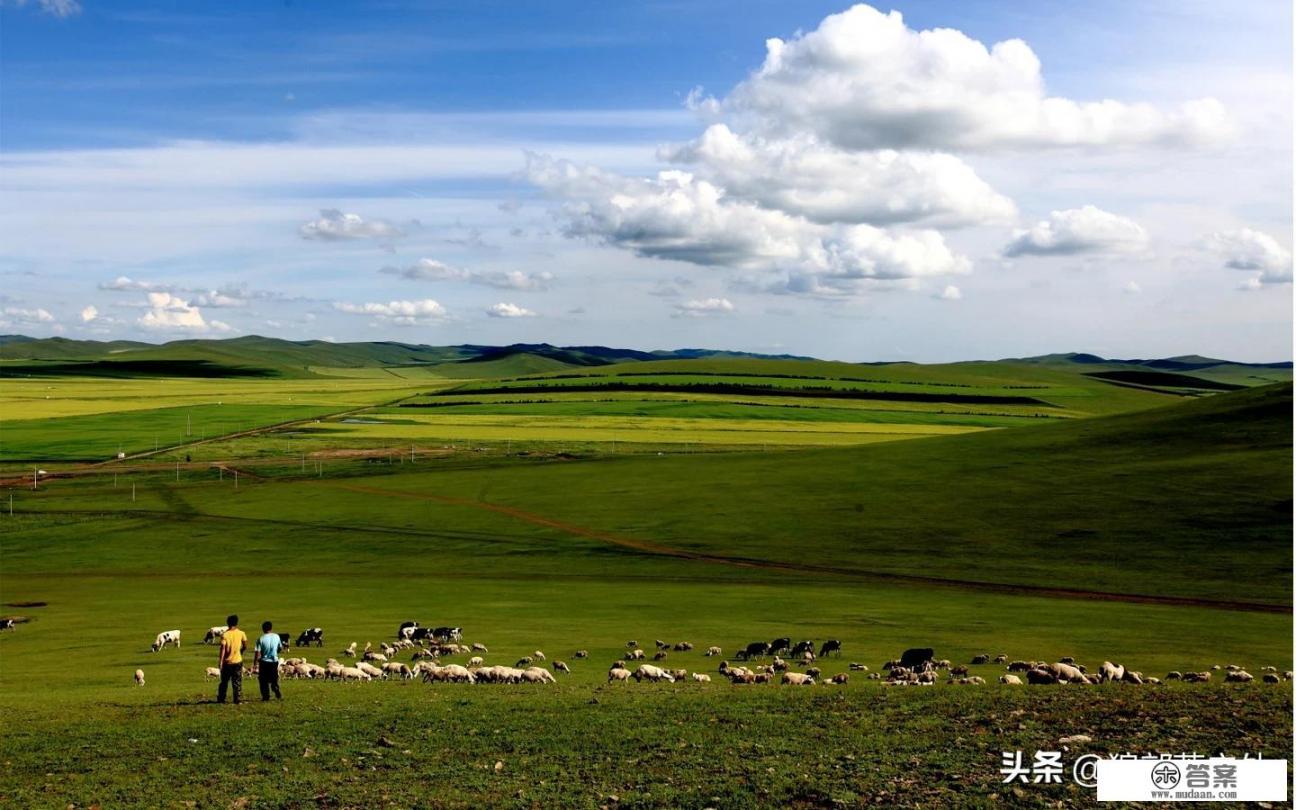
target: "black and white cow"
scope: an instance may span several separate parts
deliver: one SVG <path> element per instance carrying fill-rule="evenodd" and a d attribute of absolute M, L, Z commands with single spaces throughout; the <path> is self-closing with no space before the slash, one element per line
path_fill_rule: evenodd
<path fill-rule="evenodd" d="M 432 637 L 438 641 L 457 642 L 461 640 L 462 636 L 462 629 L 459 627 L 438 627 L 433 630 Z"/>
<path fill-rule="evenodd" d="M 821 658 L 830 653 L 834 653 L 840 658 L 842 649 L 841 641 L 836 639 L 828 639 L 823 643 L 817 656 Z"/>
<path fill-rule="evenodd" d="M 304 629 L 298 637 L 296 641 L 296 646 L 303 647 L 313 645 L 323 647 L 323 630 L 319 627 Z M 285 636 L 285 647 L 287 645 Z"/>
<path fill-rule="evenodd" d="M 764 657 L 771 654 L 770 643 L 757 641 L 749 643 L 743 650 L 738 651 L 736 657 L 740 660 L 749 660 Z"/>
<path fill-rule="evenodd" d="M 6 618 L 4 619 L 0 619 L 0 630 L 12 630 L 16 625 L 14 618 Z"/>
<path fill-rule="evenodd" d="M 206 633 L 203 640 L 203 644 L 210 644 L 218 642 L 222 639 L 224 633 L 228 631 L 228 626 L 212 626 Z"/>
<path fill-rule="evenodd" d="M 283 649 L 289 649 L 290 647 L 291 635 L 287 633 L 277 633 L 281 640 L 281 645 Z"/>
<path fill-rule="evenodd" d="M 420 642 L 433 639 L 433 629 L 424 627 L 412 627 L 407 629 L 407 635 L 403 638 L 416 642 Z"/>
<path fill-rule="evenodd" d="M 791 656 L 800 656 L 806 652 L 814 653 L 815 645 L 813 641 L 809 640 L 803 640 L 794 645 L 791 650 Z"/>
<path fill-rule="evenodd" d="M 415 640 L 415 632 L 421 627 L 418 621 L 406 621 L 401 623 L 396 636 L 398 640 Z"/>
<path fill-rule="evenodd" d="M 151 647 L 153 652 L 157 652 L 169 645 L 173 645 L 179 648 L 181 632 L 180 630 L 170 630 L 158 633 Z"/>
<path fill-rule="evenodd" d="M 791 646 L 791 639 L 787 637 L 784 637 L 775 639 L 769 643 L 769 654 L 773 655 L 789 650 Z"/>

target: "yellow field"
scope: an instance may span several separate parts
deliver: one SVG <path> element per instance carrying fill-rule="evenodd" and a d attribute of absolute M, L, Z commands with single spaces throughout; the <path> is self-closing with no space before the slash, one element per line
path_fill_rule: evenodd
<path fill-rule="evenodd" d="M 451 384 L 429 380 L 417 385 L 411 381 L 388 375 L 372 378 L 344 379 L 258 379 L 254 380 L 204 379 L 6 379 L 0 387 L 0 419 L 7 420 L 48 418 L 204 404 L 336 404 L 343 407 L 379 404 Z"/>
<path fill-rule="evenodd" d="M 377 440 L 542 441 L 780 445 L 848 445 L 977 432 L 986 428 L 921 424 L 826 423 L 762 420 L 675 419 L 651 417 L 589 416 L 415 415 L 406 422 L 376 424 L 335 421 L 313 425 L 318 438 L 333 433 L 340 437 Z"/>

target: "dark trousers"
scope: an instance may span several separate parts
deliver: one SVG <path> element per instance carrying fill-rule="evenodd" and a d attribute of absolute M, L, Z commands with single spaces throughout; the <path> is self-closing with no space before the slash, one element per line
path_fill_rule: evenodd
<path fill-rule="evenodd" d="M 217 702 L 222 703 L 226 702 L 227 689 L 232 683 L 233 691 L 233 702 L 238 705 L 241 701 L 242 691 L 242 664 L 225 664 L 220 667 L 221 676 L 218 689 Z"/>
<path fill-rule="evenodd" d="M 263 660 L 259 663 L 258 676 L 261 696 L 263 701 L 269 701 L 272 689 L 276 698 L 282 699 L 279 684 L 278 662 L 267 662 Z"/>

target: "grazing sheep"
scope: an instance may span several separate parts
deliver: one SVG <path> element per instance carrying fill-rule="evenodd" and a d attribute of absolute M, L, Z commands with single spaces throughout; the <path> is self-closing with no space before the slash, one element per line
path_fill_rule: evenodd
<path fill-rule="evenodd" d="M 821 677 L 821 672 L 820 668 L 816 667 L 809 667 L 805 672 L 806 675 L 817 680 Z"/>
<path fill-rule="evenodd" d="M 610 669 L 625 669 L 625 660 L 618 660 L 614 661 L 610 667 Z"/>
<path fill-rule="evenodd" d="M 855 662 L 851 662 L 849 665 L 849 669 L 853 671 L 869 671 L 869 667 L 863 663 Z"/>
<path fill-rule="evenodd" d="M 475 652 L 479 652 L 484 653 L 489 652 L 485 644 L 478 643 L 473 643 L 471 646 L 471 650 Z"/>
<path fill-rule="evenodd" d="M 589 657 L 588 651 L 582 649 L 574 652 L 573 658 L 580 659 L 585 659 Z"/>
<path fill-rule="evenodd" d="M 451 664 L 444 667 L 439 668 L 440 679 L 445 681 L 475 683 L 475 675 L 465 667 L 455 664 Z"/>
<path fill-rule="evenodd" d="M 210 644 L 215 643 L 221 640 L 224 634 L 230 628 L 227 626 L 213 626 L 205 633 L 203 641 L 204 644 Z"/>
<path fill-rule="evenodd" d="M 784 672 L 782 678 L 782 683 L 786 684 L 802 686 L 809 685 L 813 685 L 815 682 L 814 678 L 806 674 L 793 672 Z"/>
<path fill-rule="evenodd" d="M 654 654 L 653 659 L 655 661 L 660 661 L 664 660 L 668 657 L 668 653 L 664 650 L 660 650 Z"/>
<path fill-rule="evenodd" d="M 626 657 L 629 660 L 644 660 L 645 658 L 644 650 L 635 648 L 631 650 Z"/>
<path fill-rule="evenodd" d="M 388 661 L 388 657 L 381 653 L 370 651 L 366 651 L 363 656 L 363 661 L 370 661 L 382 663 L 386 663 Z"/>
<path fill-rule="evenodd" d="M 871 672 L 867 674 L 867 679 L 872 680 L 881 680 L 881 674 L 876 672 Z"/>
<path fill-rule="evenodd" d="M 484 663 L 484 659 L 480 656 L 475 656 L 470 658 L 467 664 L 468 667 L 481 667 Z"/>
<path fill-rule="evenodd" d="M 1169 671 L 1165 677 L 1166 680 L 1178 680 L 1182 678 L 1182 674 L 1178 671 Z"/>
<path fill-rule="evenodd" d="M 1277 674 L 1273 672 L 1266 672 L 1263 676 L 1263 681 L 1266 683 L 1280 683 L 1281 680 Z"/>
<path fill-rule="evenodd" d="M 1209 671 L 1203 671 L 1201 672 L 1188 672 L 1183 674 L 1181 678 L 1183 682 L 1194 683 L 1202 683 L 1209 682 L 1213 674 Z"/>
<path fill-rule="evenodd" d="M 145 678 L 144 673 L 142 669 L 137 669 L 134 673 L 134 681 L 137 686 L 143 686 L 145 683 Z"/>
<path fill-rule="evenodd" d="M 1000 677 L 999 682 L 1006 685 L 1023 685 L 1022 679 L 1018 676 L 1013 674 L 1005 674 Z"/>
<path fill-rule="evenodd" d="M 1061 682 L 1085 684 L 1089 682 L 1083 672 L 1078 667 L 1060 662 L 1055 664 L 1051 665 L 1050 669 L 1056 677 Z"/>
<path fill-rule="evenodd" d="M 718 646 L 710 646 L 704 654 L 707 657 L 711 657 L 718 656 L 722 655 L 722 648 Z"/>
<path fill-rule="evenodd" d="M 516 662 L 514 666 L 517 668 L 525 668 L 533 663 L 533 659 L 529 656 L 525 656 Z"/>
<path fill-rule="evenodd" d="M 1104 661 L 1099 668 L 1099 677 L 1100 681 L 1105 682 L 1120 681 L 1124 679 L 1125 673 L 1125 666 L 1114 664 L 1109 661 Z"/>
<path fill-rule="evenodd" d="M 670 644 L 664 641 L 657 639 L 655 643 L 656 648 L 660 650 L 669 649 Z"/>
<path fill-rule="evenodd" d="M 566 663 L 560 660 L 556 660 L 551 664 L 552 668 L 555 673 L 560 672 L 571 674 L 571 671 Z"/>
<path fill-rule="evenodd" d="M 633 676 L 637 682 L 646 679 L 653 682 L 665 681 L 670 682 L 674 682 L 674 677 L 667 671 L 658 667 L 648 664 L 642 664 L 634 671 Z"/>
<path fill-rule="evenodd" d="M 673 647 L 673 650 L 679 652 L 684 652 L 693 650 L 693 645 L 689 642 L 684 641 L 676 643 Z"/>
<path fill-rule="evenodd" d="M 934 662 L 934 667 L 939 670 L 943 669 L 946 670 L 950 669 L 952 665 L 953 667 L 951 660 L 947 659 L 942 659 Z"/>
<path fill-rule="evenodd" d="M 1289 680 L 1287 681 L 1293 680 L 1293 672 L 1289 670 L 1284 672 L 1283 676 L 1284 680 Z"/>
<path fill-rule="evenodd" d="M 625 682 L 629 679 L 631 675 L 630 671 L 623 668 L 615 668 L 608 671 L 608 682 L 617 681 Z"/>
<path fill-rule="evenodd" d="M 638 642 L 634 640 L 629 640 L 625 645 L 627 649 L 634 649 L 638 647 Z"/>
<path fill-rule="evenodd" d="M 787 663 L 779 657 L 775 656 L 770 666 L 774 672 L 779 672 L 786 671 L 788 667 Z"/>
<path fill-rule="evenodd" d="M 536 650 L 533 654 L 534 660 L 541 661 L 545 661 L 546 657 L 544 653 L 540 650 Z"/>
<path fill-rule="evenodd" d="M 1010 663 L 1006 667 L 1009 672 L 1028 672 L 1035 667 L 1034 662 L 1030 662 L 1018 660 Z"/>
<path fill-rule="evenodd" d="M 849 677 L 848 673 L 838 673 L 830 679 L 829 683 L 839 685 L 844 685 L 848 683 Z"/>
<path fill-rule="evenodd" d="M 1034 685 L 1042 685 L 1055 684 L 1059 682 L 1058 677 L 1052 672 L 1046 669 L 1038 668 L 1027 671 L 1027 682 Z"/>
<path fill-rule="evenodd" d="M 1122 680 L 1125 682 L 1140 685 L 1144 683 L 1144 679 L 1141 673 L 1127 669 L 1124 674 Z"/>
<path fill-rule="evenodd" d="M 973 665 L 981 665 L 988 664 L 990 660 L 989 654 L 978 654 L 972 658 L 971 663 Z"/>
<path fill-rule="evenodd" d="M 384 677 L 397 677 L 403 679 L 409 679 L 413 677 L 412 671 L 406 664 L 398 662 L 390 662 L 383 665 L 381 669 L 381 675 Z"/>
<path fill-rule="evenodd" d="M 365 661 L 357 662 L 356 668 L 373 678 L 383 678 L 383 671 L 377 667 Z"/>
<path fill-rule="evenodd" d="M 999 664 L 1007 662 L 1007 654 L 998 654 L 994 659 L 994 663 Z"/>
<path fill-rule="evenodd" d="M 694 672 L 691 677 L 695 682 L 704 683 L 708 683 L 712 681 L 709 675 L 704 673 Z"/>
<path fill-rule="evenodd" d="M 350 645 L 341 652 L 342 655 L 349 657 L 355 657 L 357 653 L 357 643 L 353 641 Z"/>
<path fill-rule="evenodd" d="M 753 679 L 753 683 L 761 684 L 764 683 L 771 683 L 773 679 L 773 675 L 769 673 L 757 673 Z"/>
<path fill-rule="evenodd" d="M 522 680 L 529 683 L 556 683 L 554 676 L 547 670 L 541 667 L 533 667 L 526 668 L 522 674 Z"/>
<path fill-rule="evenodd" d="M 205 678 L 220 678 L 220 669 L 217 667 L 205 667 Z"/>
<path fill-rule="evenodd" d="M 969 669 L 967 665 L 959 665 L 950 668 L 949 671 L 952 676 L 960 677 L 968 675 Z"/>
<path fill-rule="evenodd" d="M 1225 682 L 1238 683 L 1247 683 L 1254 680 L 1254 676 L 1244 670 L 1239 668 L 1228 672 L 1225 678 Z"/>
<path fill-rule="evenodd" d="M 340 667 L 335 677 L 343 681 L 352 681 L 363 682 L 372 680 L 371 675 L 356 667 Z"/>

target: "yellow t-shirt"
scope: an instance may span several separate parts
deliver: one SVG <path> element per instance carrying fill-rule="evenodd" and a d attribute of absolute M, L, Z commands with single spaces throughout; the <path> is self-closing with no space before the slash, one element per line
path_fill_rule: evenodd
<path fill-rule="evenodd" d="M 221 660 L 223 664 L 240 664 L 242 660 L 242 649 L 246 643 L 247 635 L 242 631 L 235 628 L 226 631 L 222 638 L 221 647 Z"/>

